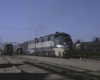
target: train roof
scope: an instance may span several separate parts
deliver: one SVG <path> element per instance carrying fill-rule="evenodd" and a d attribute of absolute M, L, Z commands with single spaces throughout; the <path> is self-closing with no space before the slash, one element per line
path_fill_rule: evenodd
<path fill-rule="evenodd" d="M 68 33 L 60 32 L 56 32 L 56 33 L 45 36 L 43 37 L 49 37 L 50 35 L 50 37 L 55 35 L 59 35 L 62 34 L 70 36 Z"/>
<path fill-rule="evenodd" d="M 38 38 L 36 38 L 32 40 L 24 42 L 23 43 L 31 42 L 32 41 L 41 39 L 47 37 L 51 37 L 56 35 L 57 33 L 58 35 L 62 34 L 70 36 L 68 33 L 60 32 L 56 32 L 56 33 L 45 36 Z"/>

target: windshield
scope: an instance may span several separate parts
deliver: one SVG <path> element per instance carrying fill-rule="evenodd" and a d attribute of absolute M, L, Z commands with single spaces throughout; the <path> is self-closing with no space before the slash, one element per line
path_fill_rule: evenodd
<path fill-rule="evenodd" d="M 62 44 L 62 35 L 60 33 L 59 35 L 55 35 L 55 43 L 58 44 Z"/>
<path fill-rule="evenodd" d="M 55 43 L 58 44 L 63 45 L 65 42 L 65 44 L 69 44 L 72 43 L 71 39 L 69 35 L 64 35 L 66 34 L 62 35 L 64 34 L 57 34 L 59 35 L 55 35 Z"/>

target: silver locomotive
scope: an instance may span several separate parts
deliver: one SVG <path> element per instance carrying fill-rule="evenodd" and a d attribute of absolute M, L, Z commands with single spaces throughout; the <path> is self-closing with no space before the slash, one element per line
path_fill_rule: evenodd
<path fill-rule="evenodd" d="M 20 44 L 23 46 L 25 46 L 23 47 L 24 53 L 29 54 L 31 54 L 39 56 L 50 56 L 63 57 L 64 55 L 64 53 L 65 55 L 67 51 L 71 51 L 72 49 L 72 45 L 73 43 L 70 35 L 69 34 L 56 32 L 55 34 L 48 35 L 43 37 L 37 38 L 33 39 L 35 40 L 28 41 L 26 45 L 25 44 L 25 43 Z M 25 48 L 26 48 L 26 51 L 28 52 L 25 52 Z"/>

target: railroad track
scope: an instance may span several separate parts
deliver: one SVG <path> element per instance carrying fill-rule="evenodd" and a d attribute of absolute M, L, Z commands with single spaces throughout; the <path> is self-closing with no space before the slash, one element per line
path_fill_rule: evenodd
<path fill-rule="evenodd" d="M 49 68 L 57 71 L 62 73 L 63 74 L 67 75 L 71 77 L 73 77 L 77 79 L 79 79 L 83 80 L 81 79 L 86 80 L 100 80 L 100 77 L 99 76 L 95 76 L 83 73 L 83 72 L 71 70 L 72 69 L 68 69 L 55 65 L 56 64 L 51 65 L 53 64 L 46 64 L 43 62 L 42 62 L 38 65 L 42 66 L 46 66 L 44 67 Z"/>
<path fill-rule="evenodd" d="M 72 77 L 76 80 L 78 79 L 81 80 L 100 80 L 100 75 L 88 74 L 91 73 L 92 73 L 92 71 L 86 70 L 81 70 L 80 68 L 80 71 L 74 70 L 71 68 L 70 69 L 63 67 L 65 66 L 60 65 L 47 62 L 35 60 L 36 61 L 31 61 L 33 60 L 28 58 L 26 62 L 24 63 L 28 64 L 33 65 L 37 67 L 41 67 L 47 69 L 52 70 L 59 73 L 63 75 L 68 75 L 66 76 Z M 38 62 L 37 63 L 37 61 L 38 61 Z M 79 69 L 78 68 L 78 70 L 79 70 Z"/>
<path fill-rule="evenodd" d="M 26 72 L 15 65 L 9 61 L 4 57 L 3 58 L 8 64 L 9 65 L 15 67 L 23 76 L 24 74 L 24 77 L 28 80 L 35 80 L 30 76 L 26 73 Z"/>
<path fill-rule="evenodd" d="M 37 67 L 43 69 L 50 71 L 54 71 L 52 72 L 56 73 L 60 75 L 67 76 L 71 78 L 71 80 L 100 80 L 100 77 L 99 76 L 95 76 L 81 72 L 82 71 L 76 71 L 72 69 L 69 69 L 64 66 L 56 64 L 46 62 L 35 60 L 22 58 L 20 57 L 14 57 L 16 58 L 20 60 L 21 60 L 25 59 L 24 64 L 25 64 Z M 3 57 L 9 64 L 10 65 L 16 67 L 16 69 L 18 69 L 21 73 L 23 75 L 26 77 L 27 77 L 28 80 L 34 80 L 31 76 L 27 74 L 24 70 L 18 67 L 8 60 L 7 58 Z"/>
<path fill-rule="evenodd" d="M 70 77 L 62 75 L 54 71 L 53 71 L 51 69 L 49 69 L 48 70 L 46 68 L 43 68 L 44 67 L 36 66 L 36 65 L 32 66 L 31 64 L 29 64 L 27 62 L 28 61 L 29 63 L 32 61 L 26 59 L 21 59 L 21 58 L 14 58 L 14 57 L 3 57 L 3 58 L 10 66 L 14 66 L 16 69 L 20 71 L 20 73 L 26 78 L 25 80 L 75 80 L 76 79 L 70 78 Z M 14 59 L 16 59 L 16 60 L 18 59 L 20 61 L 22 60 L 24 64 L 24 65 L 29 65 L 29 66 L 36 67 L 37 70 L 38 72 L 38 67 L 39 69 L 42 69 L 50 72 L 49 74 L 44 72 L 42 73 L 39 71 L 40 72 L 39 74 L 38 73 L 35 74 L 35 76 L 37 76 L 37 78 L 35 78 L 33 77 L 34 75 L 31 75 L 31 74 L 27 74 L 27 71 L 25 71 L 22 67 L 21 68 L 19 66 L 16 66 L 16 63 L 15 64 L 13 62 L 15 62 Z M 48 75 L 46 77 L 48 77 L 49 76 L 49 78 L 41 78 L 41 79 L 39 77 L 43 77 L 46 74 Z M 51 72 L 53 72 L 53 75 L 51 74 Z M 28 67 L 27 67 L 27 70 L 28 70 Z M 52 78 L 52 75 L 54 78 Z M 22 80 L 22 79 L 19 79 L 19 80 Z M 61 77 L 59 78 L 60 75 Z M 41 76 L 40 74 L 42 74 Z M 10 61 L 13 60 L 13 61 Z M 36 62 L 38 64 L 37 62 Z M 51 75 L 51 77 L 50 76 Z M 56 77 L 56 76 L 58 76 Z M 54 76 L 55 76 L 55 77 Z M 63 77 L 62 76 L 63 76 Z M 58 77 L 58 78 L 57 77 Z M 57 79 L 56 78 L 57 78 Z M 15 79 L 16 80 L 16 79 Z"/>
<path fill-rule="evenodd" d="M 39 63 L 37 64 L 36 62 L 36 64 L 28 62 L 27 60 L 26 63 L 26 64 L 35 65 L 33 66 L 40 67 L 50 70 L 57 72 L 62 75 L 66 75 L 70 77 L 72 77 L 76 80 L 78 79 L 83 80 L 100 80 L 100 78 L 98 77 L 93 77 L 95 76 L 92 77 L 91 75 L 87 75 L 80 72 L 78 72 L 71 70 L 66 69 L 52 65 L 50 65 L 43 63 Z"/>

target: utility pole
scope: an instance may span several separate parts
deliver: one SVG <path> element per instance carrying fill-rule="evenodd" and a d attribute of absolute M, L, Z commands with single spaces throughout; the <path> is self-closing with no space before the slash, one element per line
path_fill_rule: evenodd
<path fill-rule="evenodd" d="M 52 53 L 52 48 L 53 36 L 51 38 L 51 55 Z"/>
<path fill-rule="evenodd" d="M 36 48 L 37 46 L 36 47 L 37 39 L 37 33 L 38 33 L 36 28 L 35 33 L 35 55 L 36 53 Z"/>

